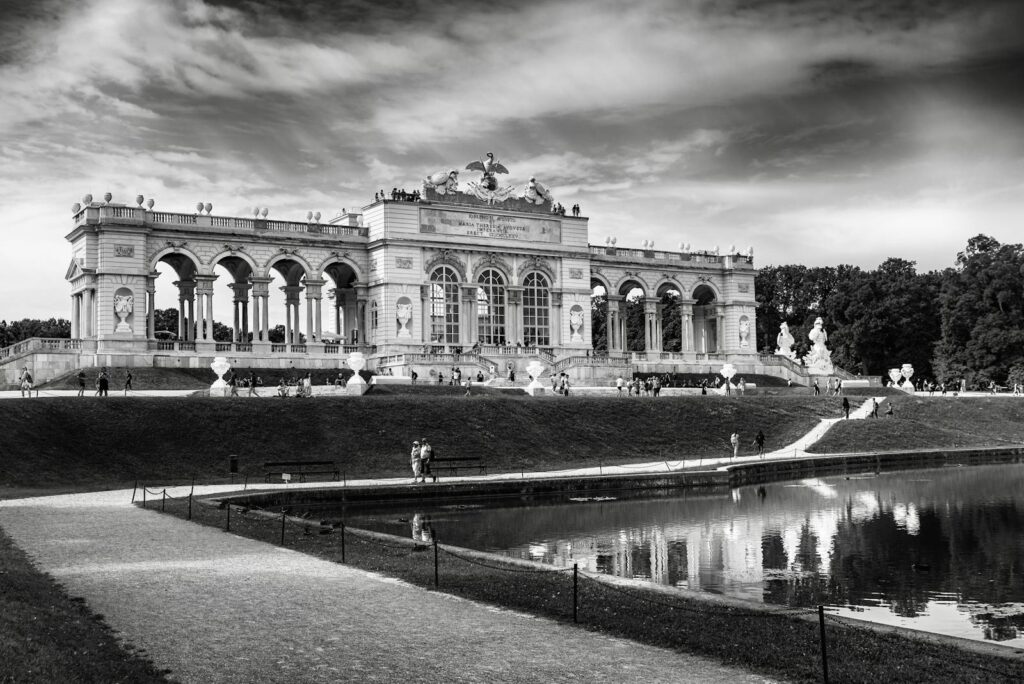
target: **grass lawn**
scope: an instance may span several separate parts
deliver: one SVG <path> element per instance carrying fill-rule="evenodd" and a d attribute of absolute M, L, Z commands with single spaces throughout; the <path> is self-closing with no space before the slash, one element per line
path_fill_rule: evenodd
<path fill-rule="evenodd" d="M 92 614 L 81 599 L 71 598 L 48 576 L 37 571 L 19 548 L 0 530 L 0 631 L 0 682 L 165 682 L 164 674 L 143 657 L 124 651 L 100 616 Z"/>
<path fill-rule="evenodd" d="M 750 449 L 757 430 L 765 431 L 769 450 L 796 440 L 823 417 L 839 415 L 839 399 L 796 396 L 730 398 L 714 396 L 644 398 L 511 396 L 495 393 L 469 397 L 447 394 L 370 394 L 360 398 L 262 399 L 158 398 L 111 396 L 107 399 L 66 397 L 6 401 L 0 414 L 0 434 L 4 434 L 5 458 L 0 461 L 0 496 L 35 488 L 106 488 L 132 485 L 134 480 L 153 482 L 219 481 L 227 476 L 229 456 L 238 455 L 242 474 L 261 479 L 264 460 L 334 459 L 349 478 L 408 475 L 408 449 L 415 438 L 427 437 L 435 447 L 435 456 L 484 456 L 490 472 L 557 469 L 598 464 L 629 463 L 727 454 L 729 434 L 738 429 L 745 449 Z"/>
<path fill-rule="evenodd" d="M 879 420 L 841 421 L 809 450 L 820 453 L 839 453 L 956 447 L 1001 446 L 1024 443 L 1024 399 L 1011 397 L 962 398 L 916 397 L 903 395 L 894 398 L 894 417 L 886 418 L 882 407 Z"/>

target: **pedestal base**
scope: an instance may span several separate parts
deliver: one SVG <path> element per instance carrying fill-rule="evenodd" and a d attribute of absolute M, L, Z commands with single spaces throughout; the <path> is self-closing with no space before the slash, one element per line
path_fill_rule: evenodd
<path fill-rule="evenodd" d="M 345 388 L 345 394 L 353 396 L 360 396 L 366 393 L 369 389 L 369 385 L 365 383 L 354 383 L 350 381 Z"/>
<path fill-rule="evenodd" d="M 225 386 L 223 387 L 211 387 L 209 391 L 209 397 L 230 397 L 230 386 Z"/>
<path fill-rule="evenodd" d="M 525 389 L 526 393 L 530 396 L 536 397 L 537 396 L 544 396 L 546 389 L 542 384 L 534 382 L 528 385 Z"/>

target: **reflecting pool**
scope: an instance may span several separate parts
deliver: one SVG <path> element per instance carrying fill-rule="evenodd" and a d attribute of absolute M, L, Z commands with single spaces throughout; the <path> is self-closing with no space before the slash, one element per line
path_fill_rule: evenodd
<path fill-rule="evenodd" d="M 1024 465 L 948 468 L 815 479 L 742 488 L 716 495 L 695 493 L 638 499 L 586 499 L 441 506 L 382 510 L 348 509 L 347 524 L 429 540 L 433 534 L 442 542 L 568 567 L 577 562 L 581 569 L 791 607 L 831 606 L 831 612 L 889 624 L 1024 648 Z"/>

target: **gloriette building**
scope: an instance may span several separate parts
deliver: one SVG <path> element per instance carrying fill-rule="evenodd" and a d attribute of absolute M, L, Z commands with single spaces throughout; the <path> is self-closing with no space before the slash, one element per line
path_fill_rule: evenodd
<path fill-rule="evenodd" d="M 134 206 L 87 196 L 74 210 L 69 234 L 72 341 L 46 342 L 34 350 L 37 378 L 84 366 L 208 366 L 215 356 L 227 356 L 235 366 L 265 368 L 340 368 L 351 350 L 365 353 L 369 369 L 403 375 L 459 366 L 466 372 L 504 373 L 539 358 L 550 370 L 567 372 L 578 380 L 597 381 L 633 371 L 715 372 L 727 361 L 743 372 L 766 372 L 756 354 L 753 254 L 697 252 L 682 244 L 676 251 L 590 243 L 587 218 L 561 208 L 537 180 L 505 184 L 506 168 L 490 155 L 461 171 L 447 170 L 427 176 L 415 193 L 402 196 L 388 192 L 362 208 L 323 222 L 311 215 L 306 222 L 268 220 L 266 210 L 245 217 L 213 216 L 210 205 L 199 205 L 195 213 L 158 212 L 139 195 Z M 214 282 L 218 265 L 230 273 L 233 309 L 232 340 L 213 340 Z M 156 331 L 154 315 L 157 284 L 176 288 L 179 316 L 172 336 Z M 682 330 L 673 349 L 663 349 L 663 293 L 676 291 Z M 643 305 L 643 351 L 627 351 L 626 299 L 640 295 Z M 598 287 L 608 296 L 607 322 L 595 353 L 591 299 Z M 284 301 L 286 321 L 269 320 L 271 297 Z M 174 269 L 175 281 L 157 278 L 161 261 Z M 271 343 L 269 331 L 283 322 L 286 338 Z M 270 289 L 275 272 L 284 285 Z"/>

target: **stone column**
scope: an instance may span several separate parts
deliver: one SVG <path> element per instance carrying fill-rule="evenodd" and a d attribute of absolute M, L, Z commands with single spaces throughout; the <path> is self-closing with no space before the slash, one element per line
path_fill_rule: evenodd
<path fill-rule="evenodd" d="M 155 340 L 155 300 L 156 278 L 150 275 L 147 279 L 146 293 L 147 291 L 147 337 L 151 340 Z"/>
<path fill-rule="evenodd" d="M 268 326 L 269 316 L 268 312 L 269 286 L 271 278 L 251 276 L 249 280 L 252 288 L 253 302 L 253 341 L 268 343 Z"/>
<path fill-rule="evenodd" d="M 623 351 L 623 336 L 621 331 L 624 302 L 624 297 L 620 295 L 607 295 L 607 310 L 606 331 L 608 352 L 610 353 Z"/>
<path fill-rule="evenodd" d="M 523 333 L 522 301 L 524 288 L 521 286 L 510 286 L 507 288 L 508 302 L 508 306 L 506 322 L 507 342 L 510 346 L 514 346 L 516 342 L 522 339 Z"/>
<path fill-rule="evenodd" d="M 285 293 L 286 307 L 286 342 L 290 345 L 300 343 L 300 326 L 299 321 L 300 309 L 299 305 L 300 301 L 300 295 L 304 289 L 301 285 L 288 285 L 280 289 Z"/>
<path fill-rule="evenodd" d="M 431 340 L 432 331 L 431 320 L 431 302 L 430 297 L 431 285 L 425 284 L 421 286 L 421 309 L 422 321 L 420 339 L 421 343 L 428 344 Z"/>
<path fill-rule="evenodd" d="M 201 324 L 200 328 L 197 332 L 197 340 L 210 341 L 214 341 L 213 330 L 213 284 L 218 276 L 196 276 L 196 286 L 199 297 L 199 313 L 201 320 Z"/>
<path fill-rule="evenodd" d="M 561 346 L 563 319 L 563 293 L 559 292 L 551 292 L 551 303 L 550 320 L 551 322 L 549 340 L 550 346 L 557 348 Z"/>
<path fill-rule="evenodd" d="M 196 287 L 196 282 L 193 280 L 184 280 L 173 283 L 179 288 L 179 327 L 178 336 L 180 340 L 189 341 L 194 340 L 194 302 Z"/>
<path fill-rule="evenodd" d="M 233 301 L 234 321 L 232 337 L 232 342 L 248 342 L 248 313 L 247 308 L 249 297 L 249 291 L 252 286 L 247 282 L 234 282 L 230 286 L 234 294 Z"/>
<path fill-rule="evenodd" d="M 307 335 L 312 343 L 315 336 L 315 342 L 319 344 L 323 342 L 322 333 L 322 305 L 323 287 L 327 282 L 323 280 L 306 278 L 305 283 L 306 289 L 305 293 L 307 305 Z"/>
<path fill-rule="evenodd" d="M 652 298 L 644 298 L 644 317 L 645 351 L 658 352 L 661 348 L 661 340 L 659 339 L 657 327 L 658 317 L 658 307 L 660 303 L 660 299 Z"/>
<path fill-rule="evenodd" d="M 366 345 L 366 340 L 365 336 L 366 324 L 365 317 L 368 300 L 368 288 L 364 285 L 358 284 L 354 284 L 356 303 L 356 310 L 354 323 L 358 332 L 358 338 L 361 345 Z"/>
<path fill-rule="evenodd" d="M 725 314 L 722 307 L 718 306 L 716 309 L 717 320 L 715 345 L 716 343 L 716 353 L 725 353 L 728 351 L 726 347 L 725 328 Z"/>
<path fill-rule="evenodd" d="M 681 348 L 683 352 L 691 352 L 695 351 L 694 342 L 693 313 L 693 308 L 694 300 L 686 299 L 681 299 L 679 304 L 680 308 L 681 330 Z"/>
<path fill-rule="evenodd" d="M 76 293 L 71 296 L 72 304 L 71 327 L 71 339 L 80 339 L 81 298 L 80 294 Z"/>
<path fill-rule="evenodd" d="M 478 329 L 476 312 L 477 300 L 477 286 L 472 284 L 460 286 L 460 325 L 459 344 L 467 351 L 478 337 Z"/>

